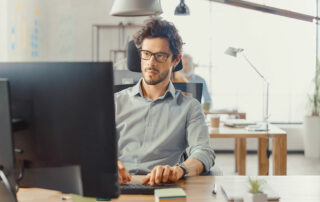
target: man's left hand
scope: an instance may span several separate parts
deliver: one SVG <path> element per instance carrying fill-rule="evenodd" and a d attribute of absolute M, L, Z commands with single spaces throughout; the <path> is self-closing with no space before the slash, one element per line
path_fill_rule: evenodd
<path fill-rule="evenodd" d="M 182 178 L 184 175 L 184 171 L 181 167 L 177 166 L 178 165 L 172 167 L 168 165 L 162 166 L 163 165 L 159 165 L 155 167 L 154 167 L 152 171 L 146 177 L 143 181 L 142 184 L 149 184 L 152 186 L 156 184 L 160 184 L 169 182 L 175 182 Z"/>

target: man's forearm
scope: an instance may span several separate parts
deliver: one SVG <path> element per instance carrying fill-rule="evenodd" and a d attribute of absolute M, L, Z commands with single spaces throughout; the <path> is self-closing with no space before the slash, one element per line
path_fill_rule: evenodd
<path fill-rule="evenodd" d="M 204 167 L 203 163 L 199 160 L 195 158 L 188 158 L 187 160 L 183 162 L 183 166 L 184 165 L 188 168 L 189 172 L 188 176 L 193 176 L 198 175 L 204 171 Z"/>

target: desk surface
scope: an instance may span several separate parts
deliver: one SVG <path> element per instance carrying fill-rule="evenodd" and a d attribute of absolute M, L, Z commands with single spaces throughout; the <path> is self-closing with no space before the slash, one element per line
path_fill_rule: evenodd
<path fill-rule="evenodd" d="M 260 176 L 259 178 L 265 179 L 266 181 L 279 196 L 281 202 L 316 202 L 320 201 L 320 176 Z M 218 192 L 216 196 L 210 193 L 214 183 L 220 184 L 227 183 L 241 184 L 249 178 L 246 176 L 198 176 L 196 177 L 190 177 L 185 180 L 178 181 L 187 194 L 187 201 L 205 202 L 216 201 L 227 201 L 220 188 L 218 188 Z M 59 202 L 61 194 L 60 192 L 42 189 L 20 189 L 18 196 L 19 202 Z M 154 195 L 121 195 L 118 199 L 114 199 L 111 201 L 122 202 L 132 202 L 136 201 L 143 202 L 154 202 Z M 138 181 L 142 178 L 133 178 Z M 66 202 L 69 202 L 73 200 L 66 200 Z"/>
<path fill-rule="evenodd" d="M 279 135 L 286 135 L 286 132 L 279 128 L 273 125 L 270 126 L 270 130 L 268 132 L 266 131 L 249 131 L 245 128 L 228 127 L 221 124 L 219 128 L 213 128 L 209 127 L 209 129 L 210 137 L 221 138 L 233 138 L 237 137 L 254 138 L 264 137 L 268 135 L 268 136 L 273 137 Z"/>

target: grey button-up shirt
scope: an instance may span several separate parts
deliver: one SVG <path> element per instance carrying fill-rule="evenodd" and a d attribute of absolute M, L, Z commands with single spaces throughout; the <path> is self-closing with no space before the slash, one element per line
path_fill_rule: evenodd
<path fill-rule="evenodd" d="M 209 144 L 209 139 L 208 128 L 205 122 L 205 118 L 200 104 L 196 99 L 184 95 L 180 90 L 176 90 L 171 82 L 170 83 L 167 90 L 163 96 L 153 101 L 151 99 L 144 97 L 141 88 L 141 79 L 136 85 L 115 94 L 116 127 L 118 142 L 118 157 L 124 164 L 127 170 L 133 174 L 149 173 L 155 165 L 168 165 L 172 166 L 181 161 L 181 157 L 185 151 L 189 158 L 195 158 L 201 161 L 205 167 L 206 172 L 213 166 L 215 157 L 214 151 Z"/>

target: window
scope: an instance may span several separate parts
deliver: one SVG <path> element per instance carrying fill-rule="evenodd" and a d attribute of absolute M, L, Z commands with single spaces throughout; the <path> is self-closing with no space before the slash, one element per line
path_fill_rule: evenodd
<path fill-rule="evenodd" d="M 199 64 L 194 72 L 206 79 L 213 101 L 213 105 L 215 109 L 225 108 L 230 109 L 234 108 L 247 113 L 247 118 L 251 120 L 262 120 L 263 114 L 263 104 L 265 99 L 264 82 L 245 60 L 241 55 L 236 58 L 224 54 L 225 50 L 230 46 L 244 49 L 244 52 L 249 59 L 270 82 L 269 106 L 270 122 L 301 122 L 306 112 L 308 98 L 307 93 L 311 90 L 315 66 L 315 24 L 288 18 L 203 0 L 199 1 L 185 1 L 190 9 L 191 16 L 173 16 L 174 10 L 178 4 L 167 0 L 161 2 L 164 12 L 162 17 L 174 23 L 177 27 L 185 43 L 184 52 L 193 55 L 195 64 Z M 312 15 L 315 5 L 315 1 L 303 1 L 305 13 Z M 277 7 L 276 2 L 272 1 L 272 6 Z"/>

